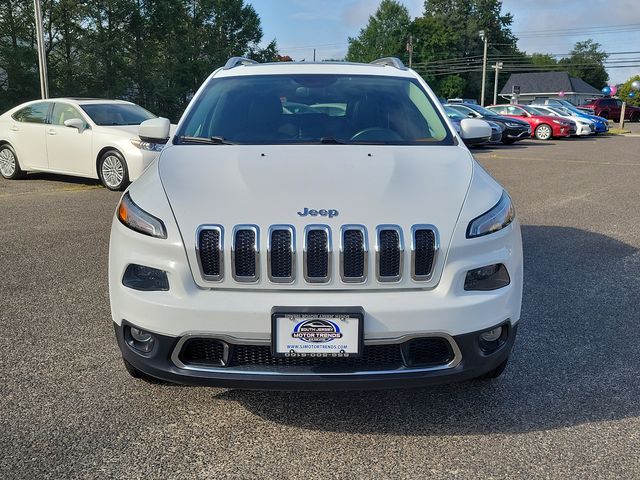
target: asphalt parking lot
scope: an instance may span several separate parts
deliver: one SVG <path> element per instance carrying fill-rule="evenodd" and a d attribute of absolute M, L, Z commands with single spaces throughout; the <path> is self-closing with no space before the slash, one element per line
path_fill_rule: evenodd
<path fill-rule="evenodd" d="M 96 182 L 38 174 L 25 181 L 0 181 L 0 478 L 354 478 L 640 478 L 640 275 L 640 135 L 539 142 L 528 140 L 510 147 L 487 147 L 473 151 L 482 164 L 511 191 L 522 224 L 526 267 L 522 323 L 512 360 L 503 377 L 491 383 L 476 382 L 412 390 L 354 393 L 269 393 L 147 384 L 130 378 L 122 366 L 111 323 L 107 286 L 107 256 L 110 222 L 119 195 L 100 187 Z"/>

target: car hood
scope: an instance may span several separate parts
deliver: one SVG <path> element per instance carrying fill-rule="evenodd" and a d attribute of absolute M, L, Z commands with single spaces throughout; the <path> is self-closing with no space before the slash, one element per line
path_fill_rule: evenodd
<path fill-rule="evenodd" d="M 114 135 L 138 138 L 138 133 L 139 125 L 124 125 L 120 126 L 98 126 L 101 132 L 110 134 Z M 172 124 L 170 128 L 170 136 L 174 135 L 177 125 Z"/>
<path fill-rule="evenodd" d="M 410 246 L 411 225 L 431 224 L 437 227 L 443 249 L 449 244 L 472 177 L 473 161 L 469 151 L 461 146 L 378 146 L 326 145 L 278 146 L 170 145 L 162 152 L 158 166 L 161 180 L 182 236 L 195 280 L 202 286 L 207 286 L 200 275 L 195 254 L 196 232 L 199 226 L 206 224 L 222 225 L 225 230 L 225 245 L 230 245 L 232 228 L 239 224 L 250 224 L 259 226 L 261 244 L 266 247 L 268 227 L 277 224 L 293 225 L 301 242 L 305 225 L 326 224 L 331 228 L 335 251 L 339 242 L 339 228 L 346 224 L 363 224 L 369 232 L 371 252 L 375 236 L 375 227 L 381 224 L 397 224 L 404 230 L 406 249 Z M 316 210 L 337 210 L 336 216 L 299 216 L 305 208 Z M 223 283 L 230 287 L 238 286 L 226 277 Z M 406 286 L 401 282 L 392 286 Z"/>
<path fill-rule="evenodd" d="M 519 119 L 514 117 L 500 116 L 485 116 L 487 117 L 482 117 L 482 119 L 490 121 L 507 122 L 516 123 L 525 127 L 527 127 L 530 125 L 528 123 Z"/>

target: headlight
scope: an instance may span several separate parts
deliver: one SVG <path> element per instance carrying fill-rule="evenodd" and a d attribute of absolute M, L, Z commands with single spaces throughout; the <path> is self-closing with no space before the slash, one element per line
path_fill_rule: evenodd
<path fill-rule="evenodd" d="M 142 234 L 158 238 L 166 239 L 167 235 L 164 223 L 159 219 L 144 211 L 133 202 L 128 192 L 122 198 L 117 209 L 117 216 L 121 223 L 131 229 Z"/>
<path fill-rule="evenodd" d="M 555 123 L 561 125 L 565 124 L 564 123 L 564 122 L 557 120 L 552 120 L 554 124 Z"/>
<path fill-rule="evenodd" d="M 471 221 L 468 226 L 466 238 L 474 238 L 493 233 L 502 229 L 509 225 L 515 217 L 515 210 L 508 194 L 505 191 L 497 204 L 487 212 Z"/>
<path fill-rule="evenodd" d="M 518 127 L 522 126 L 521 124 L 510 122 L 505 122 L 506 125 L 510 127 Z"/>
<path fill-rule="evenodd" d="M 142 150 L 160 152 L 164 146 L 164 144 L 159 144 L 155 143 L 145 142 L 139 139 L 130 139 L 131 144 L 138 148 Z"/>

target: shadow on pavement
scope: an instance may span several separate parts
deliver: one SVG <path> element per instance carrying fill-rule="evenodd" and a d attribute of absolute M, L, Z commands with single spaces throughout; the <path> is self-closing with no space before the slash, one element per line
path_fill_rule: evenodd
<path fill-rule="evenodd" d="M 501 378 L 491 382 L 476 381 L 426 388 L 391 391 L 359 392 L 258 392 L 227 390 L 215 398 L 236 402 L 254 414 L 275 423 L 320 431 L 393 435 L 457 435 L 541 431 L 586 423 L 640 416 L 640 358 L 638 354 L 640 309 L 640 276 L 640 250 L 606 236 L 573 228 L 549 226 L 522 226 L 525 254 L 525 290 L 519 334 L 510 364 Z"/>

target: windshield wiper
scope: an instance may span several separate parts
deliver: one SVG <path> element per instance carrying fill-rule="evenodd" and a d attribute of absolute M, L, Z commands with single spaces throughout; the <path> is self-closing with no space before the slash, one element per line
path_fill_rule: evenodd
<path fill-rule="evenodd" d="M 221 145 L 235 145 L 235 143 L 227 140 L 223 137 L 218 136 L 214 136 L 209 138 L 202 137 L 182 136 L 179 139 L 180 143 L 189 144 L 189 143 L 196 144 Z"/>
<path fill-rule="evenodd" d="M 347 143 L 347 142 L 328 136 L 329 137 L 324 137 L 320 138 L 319 143 L 322 144 L 338 144 L 343 145 Z"/>

